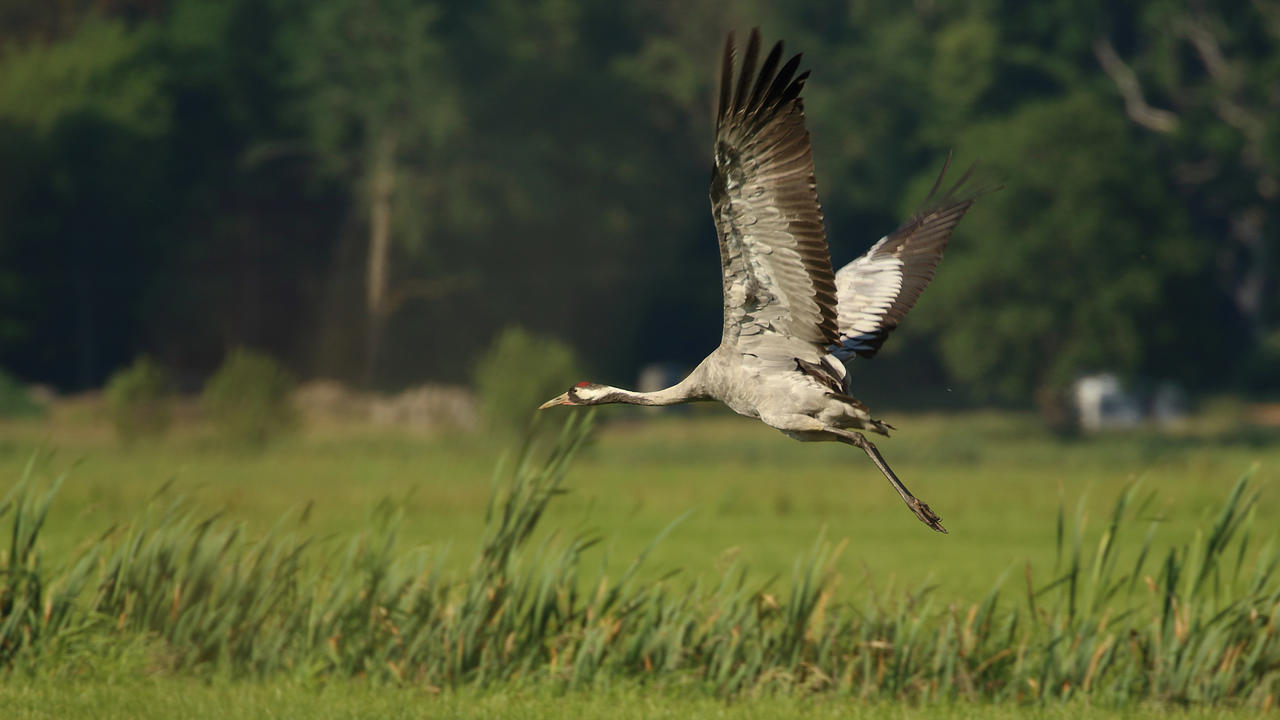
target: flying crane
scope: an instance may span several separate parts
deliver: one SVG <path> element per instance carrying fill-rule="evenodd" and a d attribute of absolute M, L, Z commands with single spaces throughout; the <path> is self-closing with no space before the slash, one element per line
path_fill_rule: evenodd
<path fill-rule="evenodd" d="M 950 235 L 979 193 L 957 196 L 973 168 L 933 203 L 950 161 L 949 156 L 922 211 L 871 247 L 868 252 L 834 273 L 829 257 L 800 93 L 809 72 L 797 73 L 801 58 L 798 53 L 781 66 L 782 42 L 775 44 L 756 74 L 761 37 L 753 30 L 735 83 L 736 52 L 732 32 L 725 42 L 715 125 L 714 161 L 710 196 L 720 249 L 724 306 L 722 341 L 681 383 L 656 392 L 638 392 L 590 382 L 579 383 L 539 408 L 617 403 L 657 406 L 716 399 L 742 415 L 755 418 L 799 441 L 839 441 L 863 449 L 918 518 L 935 531 L 946 533 L 938 515 L 907 489 L 862 430 L 888 436 L 891 425 L 872 417 L 868 408 L 852 396 L 845 361 L 873 357 L 931 280 Z"/>

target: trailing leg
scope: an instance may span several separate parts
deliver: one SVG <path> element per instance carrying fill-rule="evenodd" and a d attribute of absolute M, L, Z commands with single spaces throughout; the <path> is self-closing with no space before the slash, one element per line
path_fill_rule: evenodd
<path fill-rule="evenodd" d="M 899 494 L 912 512 L 924 523 L 936 531 L 946 533 L 946 529 L 942 526 L 939 516 L 931 510 L 929 506 L 915 497 L 897 477 L 879 452 L 875 445 L 871 442 L 861 433 L 842 430 L 831 430 L 835 435 L 843 442 L 862 449 L 880 470 Z"/>

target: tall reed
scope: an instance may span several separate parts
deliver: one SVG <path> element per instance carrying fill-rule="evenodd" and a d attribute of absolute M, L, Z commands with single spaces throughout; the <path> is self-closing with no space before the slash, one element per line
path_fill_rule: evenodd
<path fill-rule="evenodd" d="M 1142 700 L 1272 707 L 1280 684 L 1280 588 L 1276 540 L 1255 540 L 1249 476 L 1241 477 L 1209 526 L 1184 543 L 1157 551 L 1155 523 L 1142 521 L 1152 500 L 1133 486 L 1121 492 L 1097 540 L 1087 544 L 1083 503 L 1069 523 L 1061 511 L 1056 541 L 1060 566 L 1039 586 L 1029 565 L 1018 583 L 999 579 L 980 603 L 944 603 L 925 587 L 887 598 L 857 592 L 837 594 L 833 564 L 841 549 L 819 540 L 811 552 L 797 560 L 789 584 L 780 589 L 736 565 L 717 578 L 669 575 L 639 583 L 644 553 L 618 578 L 584 572 L 583 554 L 598 538 L 537 533 L 547 506 L 562 492 L 566 471 L 592 429 L 589 414 L 569 423 L 547 454 L 529 447 L 497 470 L 483 537 L 467 572 L 443 573 L 438 553 L 400 551 L 396 540 L 404 510 L 389 501 L 376 507 L 366 529 L 339 546 L 299 536 L 286 517 L 267 535 L 254 539 L 219 516 L 198 518 L 182 503 L 154 504 L 54 572 L 42 560 L 37 539 L 60 480 L 36 494 L 30 468 L 0 506 L 11 527 L 9 548 L 0 558 L 0 667 L 57 665 L 81 650 L 143 636 L 159 640 L 158 662 L 173 671 L 261 678 L 282 673 L 306 677 L 357 676 L 440 687 L 528 681 L 580 688 L 618 677 L 694 686 L 725 696 L 770 692 L 838 693 L 877 699 L 1055 702 L 1079 697 L 1119 705 Z"/>

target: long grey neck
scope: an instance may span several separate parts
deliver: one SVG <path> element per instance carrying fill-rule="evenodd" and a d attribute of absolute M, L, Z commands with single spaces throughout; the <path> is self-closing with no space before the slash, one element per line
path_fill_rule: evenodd
<path fill-rule="evenodd" d="M 701 365 L 682 381 L 666 389 L 650 392 L 639 392 L 616 388 L 603 402 L 609 403 L 621 403 L 648 406 L 665 406 L 710 399 L 703 384 L 704 369 Z"/>

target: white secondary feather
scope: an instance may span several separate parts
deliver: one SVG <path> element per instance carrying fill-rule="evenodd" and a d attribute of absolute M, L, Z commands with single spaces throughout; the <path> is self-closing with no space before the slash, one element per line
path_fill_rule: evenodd
<path fill-rule="evenodd" d="M 870 343 L 881 329 L 886 316 L 901 293 L 904 262 L 895 254 L 877 254 L 878 249 L 888 240 L 887 236 L 877 243 L 870 252 L 845 266 L 836 275 L 838 299 L 838 324 L 841 336 L 840 345 L 850 351 L 870 350 Z"/>
<path fill-rule="evenodd" d="M 835 276 L 838 300 L 838 323 L 840 339 L 830 350 L 843 361 L 855 356 L 872 357 L 892 330 L 897 327 L 931 280 L 953 229 L 973 203 L 973 196 L 959 201 L 951 199 L 955 191 L 967 178 L 967 173 L 935 208 L 918 214 L 894 232 L 878 241 L 867 253 L 840 269 Z"/>

